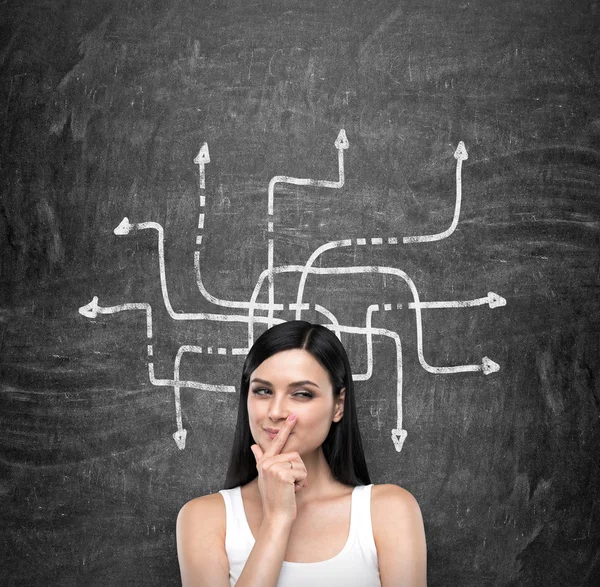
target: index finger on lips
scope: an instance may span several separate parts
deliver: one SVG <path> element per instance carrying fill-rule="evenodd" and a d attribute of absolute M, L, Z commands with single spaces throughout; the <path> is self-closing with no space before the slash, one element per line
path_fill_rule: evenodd
<path fill-rule="evenodd" d="M 289 416 L 282 428 L 281 428 L 271 444 L 264 453 L 264 456 L 273 456 L 279 454 L 286 442 L 288 437 L 296 422 L 296 419 L 290 420 Z"/>

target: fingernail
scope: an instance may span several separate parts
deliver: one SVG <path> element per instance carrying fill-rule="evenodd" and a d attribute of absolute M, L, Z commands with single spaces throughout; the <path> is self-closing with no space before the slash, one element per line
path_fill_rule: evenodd
<path fill-rule="evenodd" d="M 293 412 L 288 418 L 288 422 L 289 420 L 290 422 L 295 420 L 296 416 Z"/>

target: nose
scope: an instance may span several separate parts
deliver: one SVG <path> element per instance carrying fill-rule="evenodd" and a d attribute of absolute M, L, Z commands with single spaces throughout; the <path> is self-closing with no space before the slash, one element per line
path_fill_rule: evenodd
<path fill-rule="evenodd" d="M 281 420 L 285 420 L 289 416 L 290 411 L 287 405 L 286 400 L 285 394 L 278 395 L 276 394 L 271 397 L 269 404 L 268 415 L 272 422 L 277 422 Z"/>

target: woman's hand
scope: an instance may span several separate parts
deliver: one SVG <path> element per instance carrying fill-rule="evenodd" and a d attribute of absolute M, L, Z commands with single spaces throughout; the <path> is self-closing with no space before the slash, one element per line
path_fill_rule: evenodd
<path fill-rule="evenodd" d="M 297 511 L 295 493 L 307 485 L 307 470 L 298 452 L 280 453 L 284 446 L 294 426 L 296 421 L 288 418 L 264 454 L 258 444 L 254 444 L 250 447 L 257 461 L 258 479 L 258 486 L 261 497 L 263 509 L 263 519 L 270 521 L 277 520 L 292 522 L 296 519 Z M 291 462 L 294 467 L 289 467 Z"/>

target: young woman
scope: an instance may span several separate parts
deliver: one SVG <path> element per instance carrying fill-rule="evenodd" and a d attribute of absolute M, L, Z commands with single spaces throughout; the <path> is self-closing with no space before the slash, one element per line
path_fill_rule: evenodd
<path fill-rule="evenodd" d="M 344 347 L 328 328 L 302 321 L 290 321 L 270 328 L 258 338 L 248 354 L 243 369 L 236 429 L 224 490 L 188 501 L 180 510 L 177 520 L 177 547 L 183 587 L 285 587 L 342 585 L 346 587 L 421 587 L 426 585 L 426 544 L 420 509 L 412 494 L 393 484 L 371 485 L 359 431 L 350 365 Z"/>

